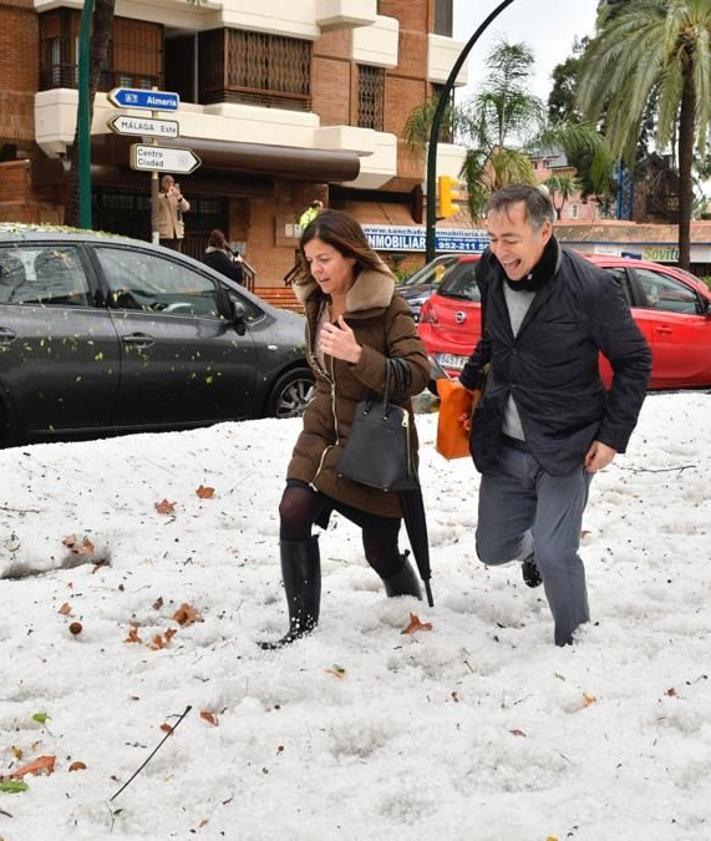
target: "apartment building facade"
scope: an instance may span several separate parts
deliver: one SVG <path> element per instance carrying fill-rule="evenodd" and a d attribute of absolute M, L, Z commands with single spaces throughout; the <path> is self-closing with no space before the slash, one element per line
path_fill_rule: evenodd
<path fill-rule="evenodd" d="M 106 95 L 114 87 L 155 88 L 180 94 L 179 122 L 180 138 L 159 143 L 191 148 L 202 160 L 202 166 L 189 176 L 176 176 L 193 207 L 186 217 L 186 251 L 199 257 L 211 228 L 221 227 L 258 270 L 257 287 L 278 287 L 294 260 L 296 219 L 312 198 L 353 212 L 363 224 L 413 226 L 421 221 L 424 158 L 411 152 L 399 137 L 408 113 L 444 83 L 463 45 L 452 39 L 452 0 L 203 0 L 117 0 L 109 58 L 95 101 L 92 128 L 92 206 L 94 227 L 144 238 L 150 237 L 150 175 L 129 168 L 129 145 L 138 139 L 114 134 L 107 125 L 119 112 L 142 117 L 139 112 L 116 109 Z M 82 4 L 79 0 L 0 0 L 0 220 L 61 222 L 63 218 L 65 167 L 76 124 L 78 39 Z M 452 144 L 439 144 L 438 171 L 456 176 L 465 150 Z M 457 82 L 466 83 L 465 69 Z"/>

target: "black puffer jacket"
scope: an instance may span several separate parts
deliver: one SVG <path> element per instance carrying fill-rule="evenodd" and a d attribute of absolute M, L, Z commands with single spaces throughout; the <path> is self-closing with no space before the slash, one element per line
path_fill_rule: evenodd
<path fill-rule="evenodd" d="M 528 446 L 541 467 L 552 475 L 564 475 L 582 463 L 593 440 L 598 440 L 623 453 L 639 416 L 651 370 L 651 353 L 644 338 L 633 319 L 622 292 L 610 275 L 575 253 L 561 248 L 554 242 L 557 252 L 555 274 L 536 294 L 515 338 L 513 334 L 503 288 L 505 275 L 497 259 L 487 249 L 477 268 L 477 279 L 482 295 L 483 336 L 461 374 L 461 384 L 473 389 L 484 363 L 492 362 L 485 393 L 474 418 L 471 445 L 475 465 L 482 473 L 492 464 L 500 445 L 502 415 L 507 399 L 512 394 L 518 410 Z M 606 393 L 599 374 L 597 353 L 601 352 L 608 358 L 615 373 L 611 389 Z"/>

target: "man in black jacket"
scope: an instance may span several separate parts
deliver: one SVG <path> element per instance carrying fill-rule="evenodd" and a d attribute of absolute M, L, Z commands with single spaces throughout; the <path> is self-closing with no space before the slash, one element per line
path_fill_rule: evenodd
<path fill-rule="evenodd" d="M 471 445 L 475 466 L 482 473 L 476 541 L 480 560 L 493 565 L 521 559 L 524 580 L 530 587 L 543 583 L 555 625 L 554 640 L 558 646 L 572 643 L 574 629 L 590 619 L 584 568 L 578 552 L 582 519 L 592 475 L 612 462 L 617 452 L 624 452 L 641 408 L 651 370 L 651 353 L 631 314 L 622 292 L 611 276 L 575 253 L 561 248 L 553 235 L 554 209 L 547 195 L 534 186 L 514 185 L 496 192 L 489 202 L 487 221 L 490 243 L 477 268 L 477 279 L 482 295 L 482 337 L 461 374 L 461 384 L 470 390 L 476 386 L 485 365 L 490 362 L 484 396 L 474 416 Z M 611 363 L 615 375 L 609 393 L 605 392 L 598 370 L 598 352 L 602 352 Z"/>

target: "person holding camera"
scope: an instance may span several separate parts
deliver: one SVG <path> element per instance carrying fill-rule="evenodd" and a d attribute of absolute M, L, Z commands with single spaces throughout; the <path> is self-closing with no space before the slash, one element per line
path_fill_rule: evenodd
<path fill-rule="evenodd" d="M 171 249 L 181 252 L 185 229 L 183 219 L 183 213 L 190 211 L 190 205 L 181 192 L 180 185 L 176 183 L 171 175 L 164 175 L 161 180 L 161 189 L 159 193 L 158 212 L 158 227 L 160 244 Z"/>

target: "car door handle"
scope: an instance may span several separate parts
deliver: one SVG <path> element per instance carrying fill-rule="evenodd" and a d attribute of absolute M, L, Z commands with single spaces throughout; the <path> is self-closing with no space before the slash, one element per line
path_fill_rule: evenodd
<path fill-rule="evenodd" d="M 671 335 L 673 332 L 672 328 L 667 326 L 657 326 L 655 331 L 659 334 L 664 335 Z"/>
<path fill-rule="evenodd" d="M 0 327 L 0 344 L 5 345 L 11 344 L 16 338 L 16 334 L 12 330 L 5 328 Z"/>
<path fill-rule="evenodd" d="M 122 340 L 125 344 L 143 348 L 149 348 L 155 343 L 155 339 L 150 335 L 143 333 L 134 333 L 122 336 Z"/>

